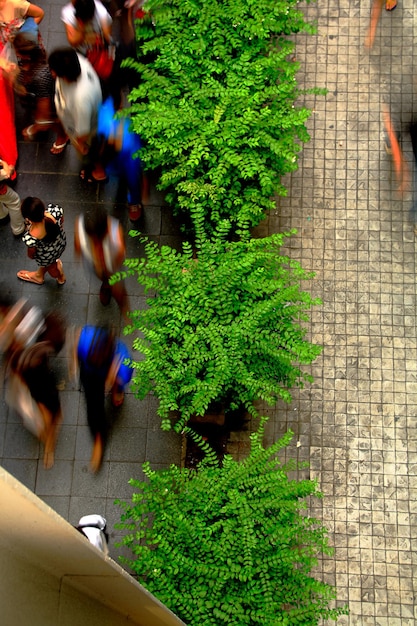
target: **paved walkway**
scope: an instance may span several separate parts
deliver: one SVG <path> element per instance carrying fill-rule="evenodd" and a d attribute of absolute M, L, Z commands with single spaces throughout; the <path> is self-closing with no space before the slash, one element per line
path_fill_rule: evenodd
<path fill-rule="evenodd" d="M 391 159 L 384 152 L 381 105 L 388 103 L 401 138 L 408 162 L 414 164 L 408 130 L 413 111 L 417 113 L 416 90 L 416 56 L 413 51 L 417 25 L 413 0 L 400 0 L 394 13 L 382 12 L 374 47 L 369 53 L 363 45 L 369 20 L 371 1 L 319 0 L 306 11 L 309 17 L 318 21 L 318 37 L 298 37 L 296 58 L 301 64 L 300 85 L 327 87 L 327 98 L 307 96 L 306 105 L 314 110 L 308 124 L 312 141 L 302 150 L 299 171 L 287 180 L 288 198 L 279 199 L 277 212 L 269 220 L 270 232 L 297 227 L 298 233 L 288 244 L 289 255 L 300 260 L 305 269 L 316 271 L 316 279 L 308 288 L 324 302 L 312 315 L 311 337 L 325 348 L 312 369 L 315 384 L 293 395 L 294 401 L 289 407 L 279 406 L 267 431 L 270 441 L 291 426 L 301 447 L 292 451 L 310 459 L 311 477 L 317 478 L 325 499 L 311 510 L 329 528 L 336 553 L 320 567 L 326 580 L 337 586 L 339 600 L 349 602 L 350 618 L 340 618 L 339 624 L 387 626 L 412 626 L 417 621 L 417 556 L 415 546 L 417 527 L 417 435 L 416 426 L 417 404 L 416 299 L 415 266 L 416 242 L 410 217 L 411 195 L 398 197 Z"/>
<path fill-rule="evenodd" d="M 288 242 L 288 252 L 307 269 L 316 271 L 316 280 L 306 287 L 324 302 L 312 313 L 311 338 L 324 346 L 323 354 L 312 367 L 315 384 L 293 394 L 293 404 L 266 410 L 271 416 L 265 439 L 270 443 L 290 427 L 296 435 L 288 455 L 311 460 L 310 475 L 317 479 L 325 496 L 323 502 L 313 503 L 312 512 L 328 526 L 335 553 L 317 568 L 328 582 L 337 586 L 339 601 L 349 603 L 350 617 L 339 619 L 339 624 L 386 626 L 415 625 L 416 536 L 417 388 L 415 237 L 409 215 L 411 196 L 397 196 L 391 160 L 383 150 L 381 103 L 389 104 L 402 138 L 407 159 L 413 163 L 407 129 L 415 104 L 416 59 L 412 49 L 415 37 L 414 0 L 401 0 L 392 15 L 383 10 L 373 51 L 365 52 L 363 44 L 370 16 L 370 0 L 319 0 L 305 9 L 308 17 L 318 22 L 318 36 L 298 36 L 296 56 L 301 65 L 300 86 L 323 86 L 329 90 L 327 97 L 306 96 L 306 106 L 315 110 L 308 123 L 312 138 L 302 151 L 298 172 L 287 179 L 288 198 L 278 200 L 277 210 L 258 228 L 260 235 L 296 227 L 299 233 Z M 102 470 L 96 477 L 87 470 L 91 447 L 82 393 L 66 382 L 65 358 L 61 357 L 65 422 L 58 442 L 56 466 L 47 472 L 43 469 L 39 446 L 2 402 L 0 410 L 0 463 L 73 524 L 84 514 L 92 511 L 105 513 L 111 529 L 119 514 L 113 503 L 115 497 L 130 497 L 129 477 L 141 475 L 140 464 L 147 458 L 158 468 L 180 460 L 180 441 L 175 434 L 160 431 L 154 398 L 139 402 L 129 393 L 120 412 L 108 445 Z M 115 180 L 102 187 L 87 187 L 78 180 L 78 162 L 71 146 L 59 158 L 49 155 L 50 136 L 37 143 L 19 144 L 20 158 L 17 190 L 23 198 L 29 194 L 64 205 L 70 242 L 75 216 L 89 204 L 101 202 L 128 227 L 125 206 L 115 203 Z M 14 239 L 7 225 L 0 229 L 1 288 L 15 297 L 25 296 L 47 308 L 58 305 L 75 324 L 109 321 L 123 328 L 116 305 L 103 309 L 98 298 L 99 281 L 87 279 L 69 244 L 63 259 L 68 282 L 62 289 L 49 281 L 40 287 L 19 282 L 14 273 L 28 264 L 23 244 Z M 155 193 L 145 208 L 144 232 L 164 242 L 178 243 L 178 231 Z M 66 40 L 58 15 L 63 2 L 41 1 L 47 15 L 41 27 L 49 51 Z M 135 309 L 143 304 L 143 295 L 134 280 L 127 285 Z M 243 453 L 247 447 L 248 432 L 232 435 L 234 451 Z M 141 254 L 137 242 L 129 239 L 129 256 Z M 115 530 L 111 534 L 111 555 L 118 555 L 114 548 Z M 24 126 L 23 111 L 19 117 L 19 130 Z"/>

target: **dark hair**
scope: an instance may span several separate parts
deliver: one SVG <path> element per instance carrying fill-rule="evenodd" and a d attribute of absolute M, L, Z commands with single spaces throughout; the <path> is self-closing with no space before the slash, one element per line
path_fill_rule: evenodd
<path fill-rule="evenodd" d="M 45 226 L 46 234 L 43 240 L 46 243 L 51 243 L 60 235 L 60 229 L 59 225 L 50 219 L 45 219 L 45 214 L 46 208 L 43 202 L 38 198 L 29 196 L 23 200 L 21 207 L 22 216 L 32 222 L 38 223 L 45 220 Z"/>
<path fill-rule="evenodd" d="M 65 47 L 54 50 L 49 56 L 48 61 L 50 69 L 60 78 L 64 78 L 70 82 L 76 82 L 81 74 L 81 68 L 77 53 L 72 47 Z"/>
<path fill-rule="evenodd" d="M 83 22 L 87 22 L 92 20 L 94 16 L 95 12 L 95 4 L 94 0 L 75 0 L 74 5 L 76 18 L 81 20 Z"/>
<path fill-rule="evenodd" d="M 44 215 L 46 208 L 43 202 L 38 198 L 29 196 L 24 199 L 21 205 L 21 211 L 24 218 L 29 220 L 33 222 L 42 222 L 44 218 Z"/>
<path fill-rule="evenodd" d="M 87 210 L 84 214 L 84 225 L 86 233 L 90 236 L 94 236 L 99 239 L 103 239 L 107 232 L 108 228 L 108 216 L 104 208 L 105 207 L 98 206 L 91 210 Z"/>
<path fill-rule="evenodd" d="M 46 63 L 46 53 L 44 49 L 36 42 L 29 38 L 27 38 L 25 34 L 20 32 L 13 38 L 13 46 L 17 56 L 20 57 L 27 58 L 31 64 L 42 64 Z"/>

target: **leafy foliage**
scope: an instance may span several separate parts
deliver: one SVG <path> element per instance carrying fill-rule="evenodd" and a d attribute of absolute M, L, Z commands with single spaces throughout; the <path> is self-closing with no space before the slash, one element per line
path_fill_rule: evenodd
<path fill-rule="evenodd" d="M 196 470 L 181 469 L 174 465 L 166 470 L 153 471 L 148 462 L 143 465 L 147 482 L 129 481 L 137 490 L 130 503 L 116 502 L 125 510 L 117 527 L 128 531 L 120 545 L 128 546 L 132 552 L 132 559 L 122 558 L 136 573 L 141 583 L 189 626 L 236 626 L 265 624 L 269 626 L 316 625 L 321 617 L 336 620 L 347 608 L 330 609 L 329 605 L 335 597 L 334 589 L 309 575 L 320 553 L 330 554 L 326 530 L 318 520 L 308 517 L 302 510 L 306 508 L 305 498 L 312 496 L 321 497 L 315 482 L 308 480 L 289 480 L 287 472 L 296 468 L 296 464 L 281 465 L 275 455 L 291 440 L 291 431 L 267 450 L 262 447 L 263 425 L 252 437 L 251 453 L 243 462 L 237 462 L 226 456 L 221 468 L 212 453 Z"/>
<path fill-rule="evenodd" d="M 273 208 L 273 194 L 286 195 L 287 191 L 281 183 L 282 176 L 296 169 L 300 143 L 309 139 L 305 123 L 310 114 L 310 110 L 294 105 L 301 92 L 295 78 L 300 65 L 293 58 L 294 44 L 287 36 L 302 31 L 313 32 L 314 28 L 305 21 L 297 0 L 147 0 L 146 6 L 151 16 L 136 23 L 139 62 L 127 62 L 140 73 L 140 85 L 130 93 L 133 127 L 144 140 L 146 147 L 141 157 L 147 167 L 161 170 L 160 189 L 169 192 L 167 198 L 188 221 L 195 209 L 203 213 L 208 234 L 220 220 L 227 220 L 231 232 L 246 238 L 250 228 L 263 219 L 265 210 Z"/>
<path fill-rule="evenodd" d="M 226 243 L 219 239 L 215 242 L 201 240 L 197 245 L 198 260 L 194 259 L 192 247 L 186 243 L 182 252 L 142 239 L 146 244 L 146 258 L 130 259 L 124 263 L 146 289 L 148 308 L 131 313 L 132 324 L 125 332 L 138 330 L 142 335 L 133 341 L 133 347 L 145 357 L 134 362 L 133 390 L 140 399 L 152 390 L 160 401 L 158 412 L 164 429 L 171 428 L 170 411 L 179 411 L 179 419 L 175 426 L 177 431 L 181 430 L 191 415 L 204 415 L 211 401 L 226 402 L 231 410 L 244 406 L 254 414 L 253 402 L 261 399 L 272 405 L 279 398 L 291 401 L 290 388 L 313 379 L 301 369 L 301 364 L 310 364 L 319 354 L 322 348 L 305 340 L 306 329 L 300 323 L 309 320 L 306 311 L 319 302 L 300 289 L 300 281 L 312 278 L 313 274 L 305 272 L 298 263 L 280 254 L 286 233 L 246 242 Z"/>

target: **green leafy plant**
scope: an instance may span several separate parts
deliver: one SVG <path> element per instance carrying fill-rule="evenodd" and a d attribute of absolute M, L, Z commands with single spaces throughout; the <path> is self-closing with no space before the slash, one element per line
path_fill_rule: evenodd
<path fill-rule="evenodd" d="M 142 239 L 146 244 L 144 258 L 127 260 L 128 274 L 135 275 L 148 295 L 146 309 L 130 313 L 132 322 L 125 332 L 140 331 L 140 336 L 134 340 L 133 346 L 144 358 L 132 361 L 136 370 L 133 379 L 133 391 L 142 399 L 152 391 L 160 401 L 158 413 L 162 419 L 162 429 L 169 429 L 173 418 L 177 432 L 181 430 L 192 415 L 204 415 L 212 401 L 224 403 L 231 410 L 243 407 L 255 415 L 254 402 L 263 400 L 272 405 L 280 398 L 291 401 L 290 389 L 313 379 L 300 366 L 311 363 L 321 352 L 321 347 L 310 343 L 305 337 L 306 331 L 301 322 L 308 320 L 307 311 L 320 301 L 299 288 L 301 281 L 311 279 L 314 274 L 303 271 L 299 263 L 281 255 L 281 247 L 286 237 L 296 231 L 255 240 L 232 242 L 200 240 L 196 245 L 197 260 L 190 244 L 184 243 L 182 252 Z"/>
<path fill-rule="evenodd" d="M 296 0 L 147 0 L 145 7 L 150 12 L 148 18 L 137 22 L 136 30 L 139 61 L 127 61 L 140 73 L 140 84 L 130 92 L 130 111 L 135 131 L 144 139 L 145 147 L 141 155 L 146 167 L 161 171 L 159 188 L 168 192 L 167 199 L 186 222 L 192 222 L 192 212 L 198 210 L 203 214 L 207 233 L 215 229 L 219 221 L 226 220 L 231 235 L 237 233 L 241 238 L 249 237 L 249 229 L 263 219 L 265 211 L 274 207 L 273 194 L 286 195 L 287 191 L 280 181 L 284 175 L 295 170 L 301 143 L 310 139 L 305 125 L 311 111 L 295 104 L 301 92 L 295 78 L 300 65 L 293 56 L 295 45 L 287 36 L 301 31 L 314 32 L 314 27 L 306 22 Z"/>
<path fill-rule="evenodd" d="M 121 543 L 132 551 L 132 559 L 121 558 L 133 570 L 142 584 L 189 626 L 234 626 L 265 624 L 269 626 L 316 625 L 322 618 L 336 620 L 347 608 L 329 608 L 335 597 L 335 590 L 329 585 L 314 578 L 311 574 L 320 554 L 331 554 L 326 530 L 319 521 L 306 515 L 306 497 L 321 497 L 313 480 L 289 480 L 287 472 L 298 467 L 294 461 L 283 466 L 275 456 L 291 439 L 291 431 L 267 450 L 262 445 L 264 417 L 260 429 L 251 436 L 251 452 L 245 460 L 238 462 L 226 455 L 222 467 L 207 447 L 208 455 L 195 472 L 172 465 L 169 469 L 154 471 L 147 462 L 143 467 L 147 482 L 129 480 L 136 490 L 130 503 L 117 501 L 124 511 L 117 527 L 127 532 Z"/>

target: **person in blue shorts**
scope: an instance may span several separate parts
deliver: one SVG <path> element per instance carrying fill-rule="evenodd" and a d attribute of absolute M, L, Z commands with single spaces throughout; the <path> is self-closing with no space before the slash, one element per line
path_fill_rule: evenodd
<path fill-rule="evenodd" d="M 68 343 L 71 347 L 72 353 L 71 363 L 73 376 L 75 375 L 78 367 L 80 381 L 85 393 L 87 409 L 87 420 L 94 442 L 90 465 L 93 472 L 97 472 L 101 465 L 106 440 L 110 423 L 105 412 L 105 394 L 110 391 L 113 406 L 117 407 L 121 406 L 124 400 L 124 391 L 132 377 L 133 370 L 125 361 L 131 357 L 125 344 L 114 336 L 113 331 L 105 327 L 87 325 L 74 332 L 73 337 L 69 337 Z"/>

